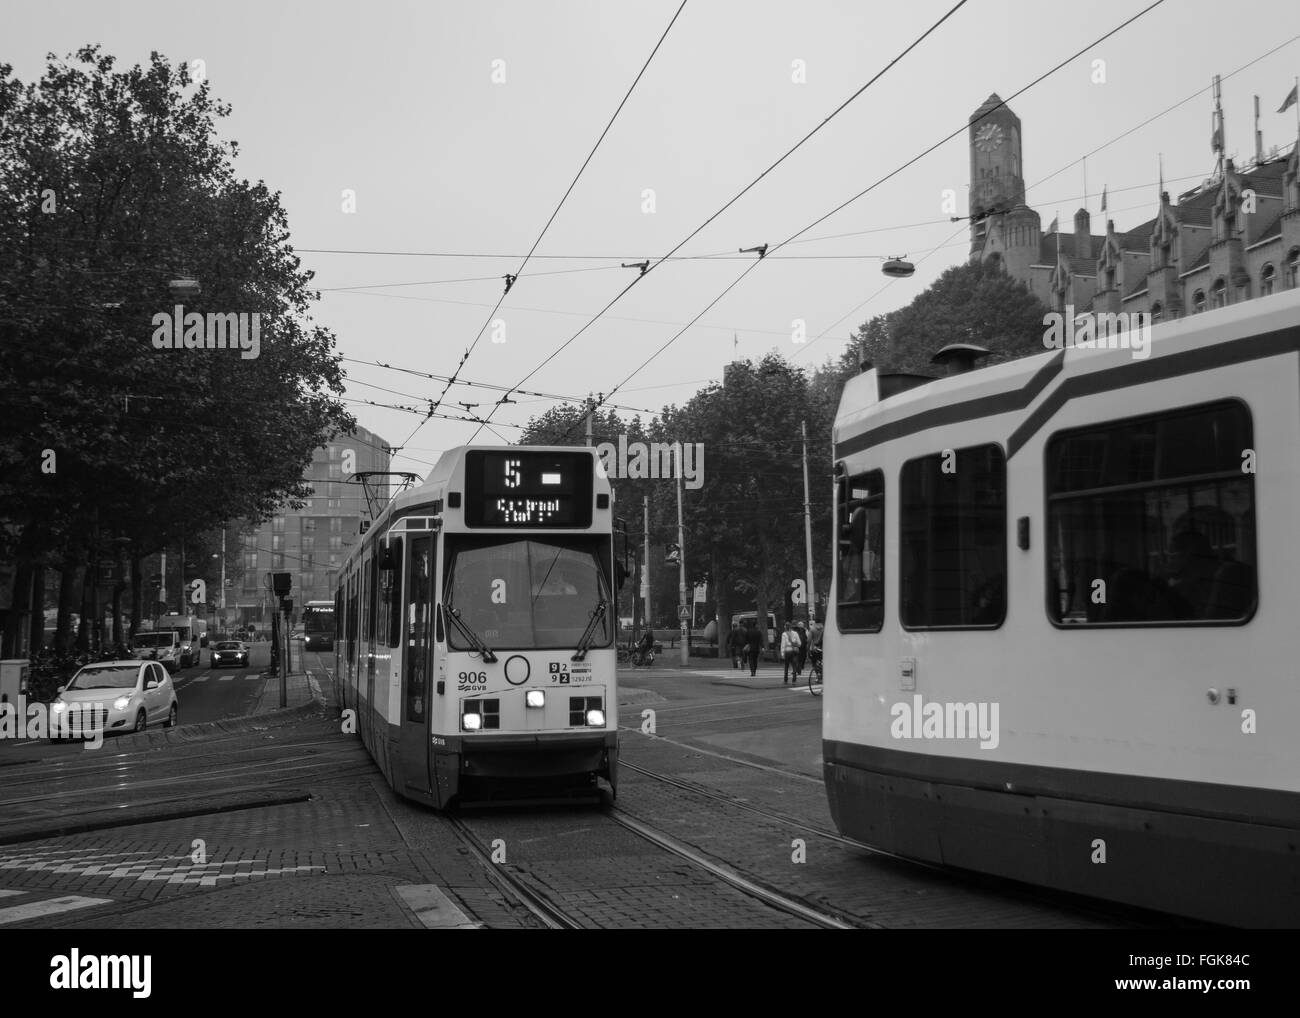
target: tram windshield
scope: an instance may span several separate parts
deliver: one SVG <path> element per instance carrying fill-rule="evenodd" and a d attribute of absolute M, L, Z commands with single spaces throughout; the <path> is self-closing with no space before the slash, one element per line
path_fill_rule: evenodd
<path fill-rule="evenodd" d="M 591 536 L 514 538 L 506 536 L 487 537 L 448 535 L 445 606 L 460 611 L 462 620 L 494 650 L 574 648 L 582 638 L 601 599 L 611 598 L 603 572 L 610 539 Z M 609 646 L 612 610 L 607 610 L 594 632 L 590 647 Z M 448 637 L 452 650 L 473 650 L 471 642 L 455 627 L 449 628 Z"/>

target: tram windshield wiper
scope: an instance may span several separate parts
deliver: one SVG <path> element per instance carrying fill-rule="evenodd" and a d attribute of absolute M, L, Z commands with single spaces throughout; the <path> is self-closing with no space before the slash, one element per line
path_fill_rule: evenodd
<path fill-rule="evenodd" d="M 460 609 L 447 606 L 447 616 L 456 626 L 461 633 L 473 646 L 480 654 L 484 663 L 493 663 L 498 660 L 496 656 L 481 637 L 462 619 Z"/>
<path fill-rule="evenodd" d="M 571 657 L 571 661 L 578 661 L 583 660 L 595 637 L 598 626 L 604 618 L 607 610 L 607 601 L 602 597 L 593 610 L 587 626 L 578 642 L 575 652 Z"/>

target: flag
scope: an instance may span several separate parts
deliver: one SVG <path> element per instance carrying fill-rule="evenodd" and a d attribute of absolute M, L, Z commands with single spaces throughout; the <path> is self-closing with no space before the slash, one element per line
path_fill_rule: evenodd
<path fill-rule="evenodd" d="M 1283 103 L 1277 112 L 1282 114 L 1293 105 L 1295 105 L 1300 97 L 1300 86 L 1294 85 L 1287 95 Z"/>
<path fill-rule="evenodd" d="M 1101 199 L 1101 213 L 1104 215 L 1107 210 L 1107 190 L 1105 186 L 1103 188 L 1103 193 Z"/>
<path fill-rule="evenodd" d="M 1050 234 L 1057 232 L 1059 221 L 1059 212 L 1049 226 L 1047 232 Z"/>

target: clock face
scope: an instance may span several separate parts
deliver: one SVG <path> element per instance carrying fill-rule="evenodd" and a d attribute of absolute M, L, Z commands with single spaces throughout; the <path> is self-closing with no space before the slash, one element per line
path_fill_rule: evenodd
<path fill-rule="evenodd" d="M 992 151 L 1000 146 L 1003 141 L 1003 133 L 1001 127 L 995 124 L 987 124 L 977 132 L 975 141 L 977 149 L 984 152 Z"/>

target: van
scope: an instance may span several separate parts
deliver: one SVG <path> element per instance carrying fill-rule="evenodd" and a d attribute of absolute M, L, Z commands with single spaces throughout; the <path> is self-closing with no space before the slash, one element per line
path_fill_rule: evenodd
<path fill-rule="evenodd" d="M 767 644 L 765 655 L 767 660 L 774 661 L 778 659 L 779 649 L 779 634 L 776 623 L 776 618 L 774 612 L 769 612 L 767 616 Z M 733 624 L 738 624 L 743 632 L 757 620 L 757 611 L 749 611 L 733 614 L 731 618 Z"/>
<path fill-rule="evenodd" d="M 133 657 L 140 660 L 158 660 L 169 673 L 174 673 L 182 667 L 182 643 L 180 634 L 174 629 L 141 631 L 132 639 L 131 650 Z"/>

